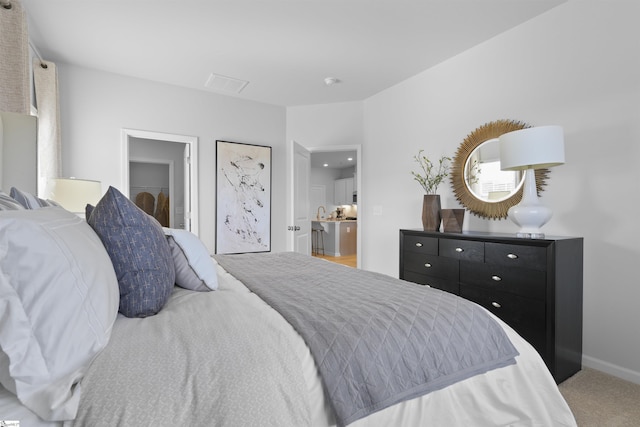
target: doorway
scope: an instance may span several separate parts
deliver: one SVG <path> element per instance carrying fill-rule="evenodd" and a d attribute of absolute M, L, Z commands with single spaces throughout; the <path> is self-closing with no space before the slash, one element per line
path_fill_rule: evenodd
<path fill-rule="evenodd" d="M 339 224 L 349 232 L 361 230 L 362 221 L 361 216 L 357 214 L 357 210 L 362 209 L 361 201 L 356 199 L 361 192 L 362 181 L 361 176 L 362 164 L 361 145 L 314 147 L 309 148 L 303 147 L 298 143 L 291 140 L 289 161 L 290 179 L 291 180 L 288 193 L 291 198 L 289 202 L 289 217 L 293 226 L 288 230 L 293 232 L 288 240 L 290 250 L 308 254 L 312 252 L 312 238 L 304 239 L 310 243 L 303 247 L 297 244 L 300 240 L 298 234 L 310 234 L 310 226 L 319 214 L 326 219 L 337 207 L 348 206 L 350 209 L 342 208 L 343 219 L 349 218 L 351 225 Z M 312 183 L 311 157 L 317 155 L 318 157 L 331 154 L 335 158 L 346 159 L 348 152 L 355 153 L 355 156 L 351 155 L 353 163 L 355 167 L 351 173 L 351 179 L 348 183 L 353 185 L 343 194 L 339 192 L 341 200 L 336 200 L 336 180 L 329 179 L 323 184 Z M 357 267 L 362 266 L 362 254 L 361 233 L 356 232 L 355 257 Z M 324 204 L 320 204 L 317 198 L 322 194 L 324 189 L 325 199 Z M 337 232 L 336 223 L 325 224 L 334 230 L 334 237 Z M 307 169 L 307 179 L 301 178 L 299 171 Z M 309 163 L 307 167 L 301 167 L 298 163 L 304 160 Z M 305 151 L 309 157 L 296 155 L 299 151 Z M 310 225 L 305 228 L 299 219 L 303 219 Z M 329 244 L 336 241 L 328 237 L 328 232 L 322 236 L 330 239 Z M 305 187 L 303 192 L 299 187 L 303 182 Z M 325 255 L 332 255 L 327 252 L 325 245 Z M 326 213 L 319 207 L 324 206 Z M 333 254 L 337 251 L 334 245 Z M 358 200 L 354 205 L 353 200 Z"/>
<path fill-rule="evenodd" d="M 319 151 L 313 150 L 310 154 L 310 215 L 312 219 L 312 255 L 333 262 L 353 267 L 357 267 L 357 237 L 358 233 L 357 222 L 358 212 L 354 197 L 356 196 L 357 154 L 356 150 Z"/>
<path fill-rule="evenodd" d="M 154 209 L 154 217 L 160 203 L 160 216 L 166 220 L 170 227 L 187 229 L 198 236 L 197 137 L 137 130 L 122 129 L 123 172 L 121 189 L 123 193 L 134 201 L 138 193 L 145 193 L 148 204 L 153 197 Z M 141 178 L 140 172 L 148 178 Z"/>

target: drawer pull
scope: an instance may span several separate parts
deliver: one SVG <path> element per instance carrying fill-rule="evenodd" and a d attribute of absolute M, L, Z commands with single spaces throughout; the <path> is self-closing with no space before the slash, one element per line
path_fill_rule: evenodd
<path fill-rule="evenodd" d="M 418 247 L 422 247 L 423 245 L 422 243 L 418 242 L 414 244 L 416 245 L 414 246 Z"/>
<path fill-rule="evenodd" d="M 500 304 L 497 302 L 493 302 L 491 303 L 493 307 L 497 308 L 501 308 L 501 304 Z"/>
<path fill-rule="evenodd" d="M 502 280 L 500 276 L 494 275 L 490 278 L 495 281 L 498 282 Z"/>
<path fill-rule="evenodd" d="M 461 253 L 465 250 L 464 249 L 459 247 L 458 246 L 455 250 L 456 252 Z"/>
<path fill-rule="evenodd" d="M 430 268 L 433 266 L 429 263 L 425 263 L 424 265 L 426 268 Z"/>
<path fill-rule="evenodd" d="M 518 259 L 518 256 L 516 254 L 510 253 L 506 256 L 510 259 Z"/>

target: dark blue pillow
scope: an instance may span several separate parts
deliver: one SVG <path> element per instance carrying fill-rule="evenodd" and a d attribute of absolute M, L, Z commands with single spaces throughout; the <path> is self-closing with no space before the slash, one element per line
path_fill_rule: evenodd
<path fill-rule="evenodd" d="M 99 236 L 111 259 L 119 283 L 120 295 L 119 311 L 127 317 L 144 317 L 153 315 L 160 311 L 170 297 L 175 281 L 175 269 L 169 245 L 159 223 L 140 209 L 124 195 L 112 186 L 89 214 L 87 221 Z"/>

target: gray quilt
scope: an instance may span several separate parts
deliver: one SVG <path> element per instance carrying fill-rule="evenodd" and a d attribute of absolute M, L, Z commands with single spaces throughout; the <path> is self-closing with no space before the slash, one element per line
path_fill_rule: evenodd
<path fill-rule="evenodd" d="M 313 355 L 324 383 L 326 392 L 336 414 L 338 425 L 342 426 L 399 402 L 420 396 L 483 372 L 514 363 L 518 353 L 500 326 L 480 306 L 448 293 L 396 279 L 380 274 L 351 268 L 295 253 L 259 253 L 213 256 L 221 265 L 281 314 L 305 340 Z"/>

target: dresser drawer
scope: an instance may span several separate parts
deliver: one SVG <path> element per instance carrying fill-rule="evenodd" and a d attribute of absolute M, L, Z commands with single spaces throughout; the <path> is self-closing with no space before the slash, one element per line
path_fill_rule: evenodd
<path fill-rule="evenodd" d="M 489 264 L 497 264 L 512 267 L 520 267 L 545 271 L 547 267 L 547 250 L 543 247 L 539 247 L 486 242 L 485 245 L 485 262 Z"/>
<path fill-rule="evenodd" d="M 546 299 L 546 273 L 542 271 L 536 270 L 517 268 L 511 268 L 497 264 L 489 264 L 461 261 L 460 264 L 460 282 L 466 284 L 470 284 L 489 291 L 498 291 L 530 298 L 541 300 Z"/>
<path fill-rule="evenodd" d="M 437 253 L 441 256 L 462 260 L 467 260 L 480 262 L 484 262 L 484 242 L 473 241 L 452 239 L 440 239 L 439 252 Z"/>
<path fill-rule="evenodd" d="M 459 285 L 457 280 L 448 280 L 443 278 L 437 277 L 421 274 L 411 271 L 406 271 L 404 275 L 404 280 L 410 281 L 416 283 L 439 289 L 458 295 L 459 293 Z"/>
<path fill-rule="evenodd" d="M 403 250 L 405 251 L 436 255 L 438 254 L 438 239 L 436 238 L 422 236 L 416 235 L 404 235 L 403 240 Z"/>
<path fill-rule="evenodd" d="M 487 292 L 487 290 L 462 284 L 460 286 L 460 296 L 475 302 L 482 306 L 494 314 L 510 326 L 531 344 L 544 357 L 546 357 L 547 346 L 546 345 L 546 306 L 545 302 L 498 291 Z"/>
<path fill-rule="evenodd" d="M 458 261 L 453 259 L 426 254 L 411 252 L 407 252 L 404 256 L 404 270 L 437 277 L 455 281 L 458 281 L 459 277 L 459 268 Z"/>

